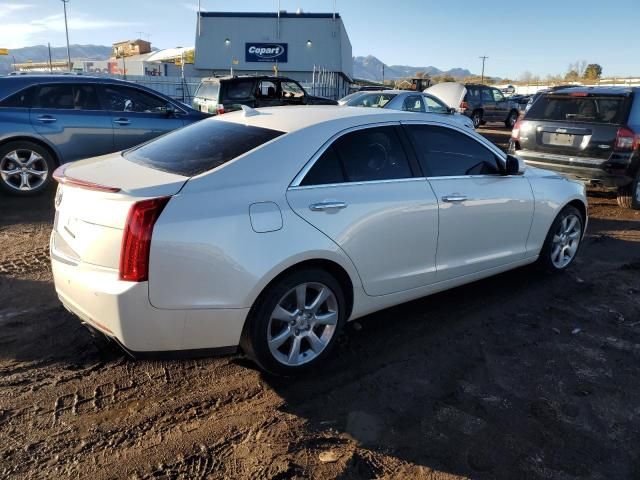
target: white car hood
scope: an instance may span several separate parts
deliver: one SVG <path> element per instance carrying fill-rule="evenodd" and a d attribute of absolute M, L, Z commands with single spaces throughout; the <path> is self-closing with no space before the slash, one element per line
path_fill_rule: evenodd
<path fill-rule="evenodd" d="M 444 82 L 432 86 L 424 90 L 424 93 L 427 93 L 436 97 L 442 101 L 451 108 L 458 110 L 467 92 L 466 86 L 456 82 Z"/>

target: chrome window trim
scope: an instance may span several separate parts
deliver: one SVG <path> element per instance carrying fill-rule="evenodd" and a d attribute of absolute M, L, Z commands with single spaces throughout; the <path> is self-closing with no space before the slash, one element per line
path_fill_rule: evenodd
<path fill-rule="evenodd" d="M 417 181 L 425 182 L 428 178 L 424 177 L 407 177 L 405 178 L 378 180 L 364 181 L 352 182 L 345 182 L 326 184 L 295 186 L 291 186 L 287 189 L 290 191 L 294 191 L 311 189 L 356 186 L 377 184 L 402 183 Z"/>

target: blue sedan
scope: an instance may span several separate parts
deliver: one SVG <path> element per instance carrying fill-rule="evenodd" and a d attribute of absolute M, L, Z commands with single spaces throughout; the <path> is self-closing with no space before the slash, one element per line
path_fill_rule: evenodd
<path fill-rule="evenodd" d="M 183 126 L 207 117 L 176 100 L 136 84 L 116 79 L 71 75 L 14 75 L 0 78 L 0 190 L 15 195 L 33 195 L 46 188 L 56 167 L 64 163 L 126 149 Z"/>

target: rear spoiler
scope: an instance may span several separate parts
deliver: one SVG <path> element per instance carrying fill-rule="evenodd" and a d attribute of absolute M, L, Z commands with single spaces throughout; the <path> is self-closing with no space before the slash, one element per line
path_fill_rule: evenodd
<path fill-rule="evenodd" d="M 121 188 L 102 185 L 67 176 L 65 172 L 69 164 L 63 164 L 54 171 L 53 176 L 54 180 L 58 182 L 59 184 L 77 187 L 90 190 L 113 193 L 121 192 Z"/>

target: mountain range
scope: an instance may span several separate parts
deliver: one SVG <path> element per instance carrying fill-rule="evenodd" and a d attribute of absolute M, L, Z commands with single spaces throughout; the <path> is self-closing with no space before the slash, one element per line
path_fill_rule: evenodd
<path fill-rule="evenodd" d="M 382 81 L 382 68 L 384 64 L 384 79 L 397 79 L 415 76 L 419 72 L 424 72 L 430 76 L 441 75 L 449 75 L 456 78 L 463 78 L 472 75 L 469 70 L 461 68 L 455 68 L 443 71 L 433 66 L 419 67 L 400 65 L 387 65 L 373 55 L 359 56 L 353 58 L 353 76 L 357 79 L 372 81 Z M 15 63 L 22 63 L 30 61 L 37 62 L 48 62 L 48 50 L 46 45 L 38 45 L 9 50 L 10 56 L 0 56 L 0 74 L 6 74 L 13 70 L 12 65 L 15 58 Z M 112 47 L 100 45 L 79 45 L 75 44 L 70 46 L 71 58 L 79 60 L 103 60 L 109 58 L 112 51 Z M 64 61 L 67 56 L 66 47 L 51 47 L 52 60 Z"/>
<path fill-rule="evenodd" d="M 375 56 L 370 55 L 366 56 L 358 56 L 353 58 L 353 76 L 357 79 L 382 82 L 382 68 L 384 64 L 384 79 L 396 80 L 402 78 L 413 77 L 419 72 L 424 72 L 430 76 L 443 75 L 449 75 L 455 78 L 463 78 L 473 75 L 469 70 L 461 68 L 455 68 L 448 70 L 441 70 L 433 66 L 421 67 L 417 67 L 402 65 L 386 65 Z"/>

